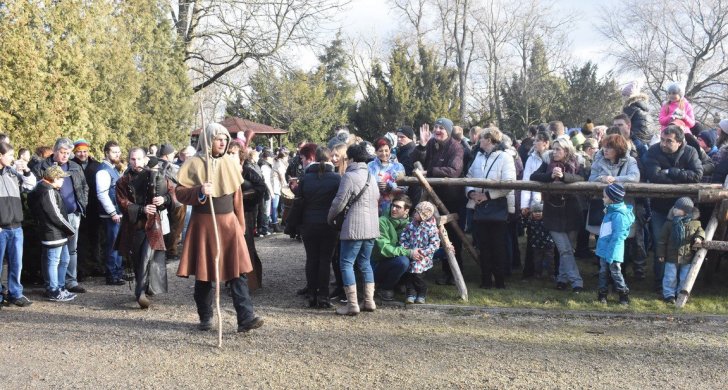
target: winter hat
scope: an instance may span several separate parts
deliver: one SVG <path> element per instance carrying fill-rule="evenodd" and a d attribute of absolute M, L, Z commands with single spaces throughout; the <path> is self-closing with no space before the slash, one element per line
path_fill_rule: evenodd
<path fill-rule="evenodd" d="M 449 137 L 452 133 L 453 127 L 453 123 L 450 119 L 446 118 L 439 118 L 434 122 L 433 126 L 435 125 L 439 125 L 445 128 L 446 131 Z"/>
<path fill-rule="evenodd" d="M 672 82 L 674 83 L 669 84 L 667 89 L 667 93 L 670 94 L 676 93 L 682 96 L 682 87 L 676 82 Z"/>
<path fill-rule="evenodd" d="M 242 149 L 245 147 L 245 143 L 243 139 L 237 138 L 231 139 L 230 146 L 236 146 Z"/>
<path fill-rule="evenodd" d="M 542 213 L 543 211 L 543 203 L 537 201 L 533 201 L 530 206 L 530 211 L 533 213 Z"/>
<path fill-rule="evenodd" d="M 615 203 L 619 203 L 624 200 L 625 192 L 623 185 L 616 183 L 612 183 L 605 188 L 605 192 L 609 199 L 610 199 Z"/>
<path fill-rule="evenodd" d="M 160 147 L 158 151 L 157 156 L 160 157 L 168 155 L 174 153 L 175 151 L 174 147 L 171 144 L 165 143 L 160 146 Z"/>
<path fill-rule="evenodd" d="M 728 134 L 728 119 L 722 119 L 719 123 L 719 128 L 720 128 L 722 132 Z"/>
<path fill-rule="evenodd" d="M 422 221 L 426 221 L 433 217 L 436 211 L 435 207 L 431 202 L 427 201 L 422 201 L 415 207 L 415 211 L 419 214 Z"/>
<path fill-rule="evenodd" d="M 622 96 L 626 98 L 639 94 L 640 92 L 641 87 L 642 83 L 638 80 L 635 80 L 630 82 L 624 86 L 621 92 Z"/>
<path fill-rule="evenodd" d="M 63 170 L 60 166 L 56 165 L 52 165 L 45 169 L 45 170 L 43 174 L 43 178 L 50 180 L 55 180 L 59 178 L 64 178 L 70 176 L 70 174 L 64 171 Z"/>
<path fill-rule="evenodd" d="M 684 211 L 686 214 L 690 214 L 694 208 L 694 204 L 690 197 L 680 197 L 675 203 L 674 208 Z"/>
<path fill-rule="evenodd" d="M 78 151 L 88 151 L 90 146 L 90 143 L 86 140 L 82 138 L 77 140 L 74 143 L 74 147 L 73 151 L 74 153 Z"/>
<path fill-rule="evenodd" d="M 713 148 L 711 147 L 715 146 L 716 140 L 716 135 L 714 131 L 710 130 L 705 130 L 701 132 L 700 132 L 698 136 L 699 138 L 703 140 L 708 148 Z"/>
<path fill-rule="evenodd" d="M 397 133 L 401 133 L 408 138 L 412 140 L 414 140 L 414 130 L 409 126 L 406 125 L 402 126 L 396 130 Z"/>
<path fill-rule="evenodd" d="M 183 154 L 187 157 L 191 157 L 195 155 L 196 153 L 196 149 L 192 146 L 187 146 L 184 150 L 183 148 L 182 154 Z"/>

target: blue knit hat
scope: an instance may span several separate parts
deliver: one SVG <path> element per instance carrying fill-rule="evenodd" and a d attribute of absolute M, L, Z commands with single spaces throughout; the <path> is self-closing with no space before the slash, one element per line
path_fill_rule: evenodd
<path fill-rule="evenodd" d="M 605 193 L 614 203 L 618 203 L 623 202 L 625 194 L 625 190 L 622 184 L 616 183 L 612 183 L 605 188 Z"/>
<path fill-rule="evenodd" d="M 446 131 L 449 137 L 451 135 L 453 128 L 453 123 L 450 119 L 446 118 L 438 118 L 434 123 L 434 125 L 439 125 L 445 128 Z"/>

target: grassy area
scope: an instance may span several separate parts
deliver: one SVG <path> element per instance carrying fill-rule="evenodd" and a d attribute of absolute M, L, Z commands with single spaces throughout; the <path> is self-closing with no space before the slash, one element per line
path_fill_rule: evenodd
<path fill-rule="evenodd" d="M 704 263 L 692 294 L 684 308 L 680 310 L 663 302 L 661 296 L 654 291 L 651 271 L 652 257 L 648 257 L 648 277 L 643 281 L 637 281 L 631 278 L 631 268 L 628 267 L 627 284 L 631 291 L 630 295 L 631 303 L 628 308 L 622 307 L 617 302 L 618 297 L 616 293 L 609 295 L 609 303 L 605 306 L 596 301 L 598 278 L 598 267 L 595 259 L 576 259 L 584 282 L 584 291 L 580 294 L 573 294 L 570 289 L 560 291 L 555 289 L 555 282 L 545 278 L 541 280 L 521 280 L 521 271 L 515 271 L 506 281 L 506 290 L 493 289 L 485 290 L 478 287 L 480 283 L 480 268 L 473 260 L 466 256 L 464 273 L 469 295 L 469 302 L 463 302 L 459 297 L 455 286 L 438 286 L 434 281 L 441 273 L 440 264 L 436 265 L 426 276 L 428 283 L 428 303 L 441 304 L 468 305 L 491 307 L 528 308 L 562 310 L 579 310 L 613 312 L 652 313 L 668 314 L 677 312 L 697 314 L 728 314 L 728 264 L 724 261 L 720 268 L 716 271 L 716 260 L 711 260 Z"/>

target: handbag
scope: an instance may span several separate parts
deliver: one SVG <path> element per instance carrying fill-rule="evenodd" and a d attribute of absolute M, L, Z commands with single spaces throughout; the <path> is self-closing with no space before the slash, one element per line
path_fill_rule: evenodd
<path fill-rule="evenodd" d="M 335 217 L 330 224 L 334 228 L 339 231 L 341 231 L 345 218 L 348 212 L 351 207 L 363 194 L 368 187 L 371 176 L 368 172 L 366 183 L 356 196 L 350 199 L 345 206 Z"/>
<path fill-rule="evenodd" d="M 289 235 L 298 233 L 297 232 L 298 227 L 302 224 L 303 220 L 304 203 L 303 192 L 303 179 L 299 183 L 298 192 L 302 196 L 297 196 L 292 199 L 290 210 L 287 214 L 285 220 L 285 224 L 284 233 Z"/>
<path fill-rule="evenodd" d="M 473 220 L 477 222 L 492 221 L 504 222 L 507 221 L 508 215 L 508 205 L 506 197 L 502 197 L 493 199 L 477 204 L 474 210 Z"/>
<path fill-rule="evenodd" d="M 488 200 L 475 205 L 473 216 L 473 220 L 477 222 L 492 221 L 504 222 L 507 221 L 508 215 L 508 203 L 506 197 L 502 197 Z M 487 178 L 500 155 L 499 154 L 489 168 L 484 177 Z"/>

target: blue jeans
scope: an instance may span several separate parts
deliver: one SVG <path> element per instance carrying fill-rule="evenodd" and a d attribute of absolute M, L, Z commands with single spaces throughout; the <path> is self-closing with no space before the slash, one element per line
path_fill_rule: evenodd
<path fill-rule="evenodd" d="M 383 259 L 379 261 L 374 272 L 377 285 L 377 287 L 386 290 L 393 290 L 395 286 L 400 279 L 408 270 L 410 263 L 410 259 L 405 256 L 396 256 L 398 257 Z"/>
<path fill-rule="evenodd" d="M 114 244 L 118 235 L 121 225 L 120 223 L 116 223 L 110 218 L 102 218 L 105 225 L 106 237 L 106 246 L 105 250 L 106 260 L 106 278 L 111 281 L 123 279 L 123 275 L 122 258 L 118 251 L 114 249 Z"/>
<path fill-rule="evenodd" d="M 691 263 L 678 265 L 676 263 L 664 262 L 664 276 L 662 281 L 663 291 L 663 298 L 676 297 L 680 290 L 684 289 L 684 284 L 691 267 Z"/>
<path fill-rule="evenodd" d="M 346 287 L 357 284 L 353 267 L 355 263 L 362 275 L 364 283 L 374 283 L 374 278 L 370 262 L 371 254 L 374 244 L 374 239 L 366 240 L 340 240 L 340 268 L 342 273 L 343 285 Z"/>
<path fill-rule="evenodd" d="M 68 217 L 69 222 L 73 227 L 76 232 L 73 236 L 69 237 L 66 244 L 69 256 L 69 260 L 65 280 L 66 288 L 72 288 L 78 285 L 77 276 L 78 268 L 77 270 L 78 260 L 77 247 L 79 234 L 78 233 L 81 220 L 80 214 L 69 214 Z"/>
<path fill-rule="evenodd" d="M 572 287 L 583 287 L 583 281 L 580 275 L 579 270 L 574 257 L 574 244 L 578 233 L 577 231 L 567 232 L 560 232 L 550 231 L 551 236 L 559 252 L 560 258 L 559 270 L 557 280 L 560 283 L 571 283 Z"/>
<path fill-rule="evenodd" d="M 23 245 L 24 237 L 22 227 L 10 229 L 3 229 L 0 232 L 0 262 L 4 257 L 7 250 L 8 257 L 8 290 L 10 298 L 16 299 L 23 296 L 23 288 L 20 279 L 22 268 Z"/>
<path fill-rule="evenodd" d="M 600 258 L 600 266 L 598 284 L 598 291 L 601 293 L 607 293 L 608 289 L 608 273 L 610 274 L 615 285 L 615 289 L 620 293 L 628 293 L 629 291 L 621 271 L 621 263 L 617 262 L 609 263 L 602 258 Z"/>
<path fill-rule="evenodd" d="M 667 215 L 653 210 L 650 222 L 652 230 L 653 245 L 656 248 L 659 241 L 659 236 L 663 226 L 667 220 Z M 653 262 L 653 266 L 655 285 L 659 287 L 663 280 L 665 264 L 658 260 L 657 250 L 653 250 L 654 254 Z"/>
<path fill-rule="evenodd" d="M 274 225 L 278 223 L 278 211 L 277 211 L 280 199 L 280 194 L 274 194 L 272 197 L 271 201 L 270 210 L 270 217 L 271 221 Z"/>
<path fill-rule="evenodd" d="M 70 259 L 69 249 L 67 243 L 65 245 L 53 248 L 43 248 L 43 257 L 44 275 L 47 281 L 46 288 L 48 292 L 55 292 L 64 287 L 65 284 L 64 279 L 66 275 L 67 269 Z"/>

